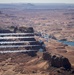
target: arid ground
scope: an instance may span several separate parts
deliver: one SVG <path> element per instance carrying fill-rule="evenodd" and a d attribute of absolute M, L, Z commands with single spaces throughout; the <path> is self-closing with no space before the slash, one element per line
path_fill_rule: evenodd
<path fill-rule="evenodd" d="M 52 67 L 48 61 L 43 60 L 42 55 L 43 57 L 43 52 L 37 52 L 37 56 L 33 57 L 26 55 L 28 54 L 20 53 L 16 53 L 0 54 L 0 75 L 74 75 L 74 46 L 69 46 L 59 42 L 56 40 L 63 40 L 70 41 L 74 41 L 74 8 L 70 9 L 22 9 L 24 10 L 20 9 L 16 9 L 15 7 L 15 9 L 11 8 L 13 9 L 7 8 L 0 8 L 0 30 L 3 29 L 9 28 L 10 26 L 21 27 L 21 26 L 28 27 L 33 27 L 34 31 L 34 32 L 38 33 L 38 36 L 35 36 L 36 40 L 43 40 L 44 44 L 45 42 L 46 47 L 46 51 L 50 53 L 58 54 L 62 55 L 67 58 L 68 58 L 71 64 L 72 68 L 72 70 L 71 71 L 63 70 L 60 68 Z M 48 38 L 43 38 L 42 35 L 48 35 L 49 36 L 53 38 L 46 39 Z M 41 35 L 39 35 L 40 33 Z"/>

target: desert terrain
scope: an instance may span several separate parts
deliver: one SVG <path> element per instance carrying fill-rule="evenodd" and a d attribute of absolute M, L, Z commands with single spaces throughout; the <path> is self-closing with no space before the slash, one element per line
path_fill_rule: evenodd
<path fill-rule="evenodd" d="M 56 40 L 62 40 L 74 42 L 74 8 L 57 9 L 26 9 L 20 9 L 19 7 L 17 8 L 0 8 L 0 32 L 1 34 L 3 30 L 10 30 L 8 31 L 13 32 L 13 29 L 14 28 L 19 27 L 17 28 L 24 27 L 32 27 L 34 30 L 35 36 L 34 36 L 36 41 L 38 41 L 42 40 L 44 42 L 47 54 L 48 53 L 50 53 L 56 55 L 58 54 L 68 59 L 71 65 L 71 69 L 69 70 L 67 70 L 61 66 L 61 67 L 58 68 L 58 67 L 51 66 L 51 63 L 43 58 L 43 53 L 45 52 L 40 52 L 38 51 L 35 56 L 31 56 L 27 54 L 23 53 L 7 53 L 1 54 L 0 52 L 0 75 L 74 75 L 74 46 L 69 46 L 71 45 L 64 44 Z M 32 7 L 34 6 L 30 4 L 31 8 Z M 46 58 L 49 58 L 47 55 L 46 56 Z M 18 29 L 16 33 L 20 32 L 18 31 Z M 59 64 L 58 61 L 57 63 Z M 12 28 L 10 27 L 14 27 Z"/>

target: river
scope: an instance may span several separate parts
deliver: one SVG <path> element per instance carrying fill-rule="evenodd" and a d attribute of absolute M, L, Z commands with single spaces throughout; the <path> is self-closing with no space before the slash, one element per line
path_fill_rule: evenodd
<path fill-rule="evenodd" d="M 64 44 L 71 45 L 69 46 L 74 46 L 74 40 L 73 42 L 69 41 L 62 41 L 60 40 L 58 41 Z"/>

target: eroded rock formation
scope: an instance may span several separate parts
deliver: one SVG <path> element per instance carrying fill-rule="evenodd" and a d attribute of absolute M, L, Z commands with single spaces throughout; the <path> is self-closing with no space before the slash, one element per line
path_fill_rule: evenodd
<path fill-rule="evenodd" d="M 61 55 L 48 53 L 49 52 L 44 52 L 43 55 L 43 59 L 49 61 L 51 64 L 51 66 L 58 67 L 58 68 L 63 67 L 67 70 L 70 70 L 71 69 L 71 65 L 68 59 L 65 57 Z"/>
<path fill-rule="evenodd" d="M 2 45 L 2 46 L 4 45 L 4 46 L 6 45 L 7 46 L 8 45 L 9 46 L 9 45 L 14 45 L 15 46 L 19 45 L 17 48 L 15 47 L 12 48 L 12 47 L 9 47 L 7 48 L 7 47 L 3 48 L 2 49 L 0 48 L 0 51 L 4 52 L 3 51 L 7 51 L 8 49 L 9 51 L 12 50 L 13 52 L 14 50 L 19 50 L 19 51 L 23 49 L 23 50 L 32 50 L 30 52 L 24 52 L 24 53 L 27 53 L 28 55 L 33 57 L 33 56 L 36 56 L 36 54 L 41 49 L 45 51 L 45 46 L 44 46 L 44 42 L 42 41 L 42 42 L 37 41 L 34 36 L 34 30 L 33 27 L 24 27 L 23 25 L 22 27 L 12 26 L 11 27 L 7 27 L 6 29 L 2 29 L 0 28 L 0 33 L 26 33 L 26 34 L 22 34 L 22 35 L 15 35 L 15 36 L 13 35 L 11 36 L 11 35 L 8 35 L 8 37 L 10 36 L 10 37 L 18 37 L 17 39 L 14 39 L 12 38 L 10 39 L 9 38 L 7 39 L 5 38 L 5 39 L 0 39 L 0 41 L 3 41 L 3 42 L 7 41 L 8 42 L 8 41 L 12 41 L 12 43 L 0 43 L 0 45 Z M 4 35 L 0 37 L 6 37 L 7 35 Z M 21 47 L 20 45 L 24 45 L 24 46 Z M 19 37 L 23 37 L 23 38 L 19 38 Z M 13 41 L 15 41 L 15 43 L 13 43 Z M 24 38 L 24 37 L 27 37 L 27 38 Z M 22 42 L 22 41 L 24 41 Z M 25 42 L 23 43 L 23 42 Z M 25 46 L 25 45 L 27 45 Z M 4 50 L 2 51 L 2 50 Z M 18 42 L 19 42 L 19 43 Z M 21 42 L 21 43 L 20 42 Z M 33 51 L 32 51 L 33 50 Z"/>

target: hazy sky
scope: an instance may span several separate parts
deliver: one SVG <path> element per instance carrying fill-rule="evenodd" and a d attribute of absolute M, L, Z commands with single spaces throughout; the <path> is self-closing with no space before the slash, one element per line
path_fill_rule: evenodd
<path fill-rule="evenodd" d="M 0 0 L 0 3 L 21 3 L 19 2 L 24 3 L 74 3 L 74 0 Z"/>

